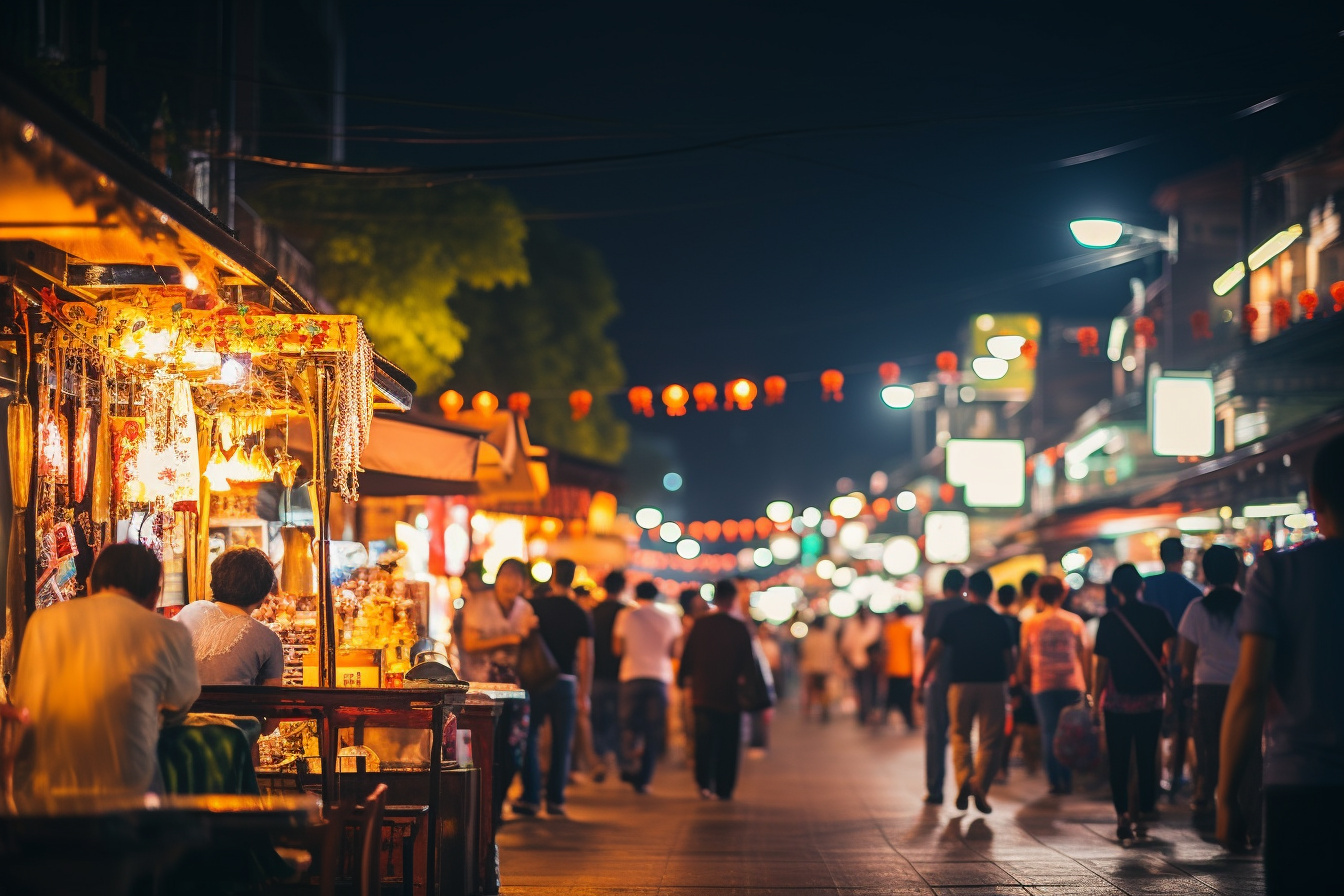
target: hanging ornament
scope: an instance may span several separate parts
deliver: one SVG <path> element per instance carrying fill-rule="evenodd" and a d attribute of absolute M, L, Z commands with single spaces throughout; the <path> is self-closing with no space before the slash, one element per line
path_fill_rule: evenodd
<path fill-rule="evenodd" d="M 507 400 L 509 410 L 517 414 L 520 418 L 527 419 L 529 415 L 531 398 L 529 394 L 525 392 L 510 393 Z"/>
<path fill-rule="evenodd" d="M 480 391 L 472 398 L 472 406 L 475 411 L 483 416 L 490 417 L 497 411 L 499 405 L 498 397 L 488 391 Z"/>
<path fill-rule="evenodd" d="M 956 353 L 949 351 L 942 351 L 937 354 L 936 359 L 936 365 L 939 371 L 946 374 L 950 374 L 956 372 L 958 365 L 958 359 Z"/>
<path fill-rule="evenodd" d="M 1330 293 L 1334 302 L 1334 311 L 1337 313 L 1344 312 L 1344 281 L 1337 281 L 1330 286 Z"/>
<path fill-rule="evenodd" d="M 766 378 L 763 383 L 765 398 L 765 403 L 769 406 L 781 404 L 784 399 L 787 386 L 787 383 L 783 376 L 774 375 Z"/>
<path fill-rule="evenodd" d="M 725 540 L 729 542 L 735 542 L 739 536 L 739 529 L 737 521 L 729 519 L 723 522 L 721 528 L 722 534 Z"/>
<path fill-rule="evenodd" d="M 628 396 L 633 414 L 649 417 L 654 416 L 653 405 L 653 393 L 648 387 L 638 386 L 629 389 Z"/>
<path fill-rule="evenodd" d="M 572 412 L 572 419 L 576 421 L 585 418 L 591 409 L 593 398 L 592 394 L 587 390 L 579 389 L 571 392 L 569 398 L 569 402 Z"/>
<path fill-rule="evenodd" d="M 1319 297 L 1314 289 L 1307 289 L 1300 292 L 1298 296 L 1298 304 L 1302 308 L 1305 319 L 1312 320 L 1314 316 L 1319 303 Z"/>
<path fill-rule="evenodd" d="M 952 503 L 955 498 L 955 488 L 949 483 L 944 482 L 939 487 L 939 496 L 942 502 L 946 504 Z"/>
<path fill-rule="evenodd" d="M 1077 334 L 1077 338 L 1080 356 L 1098 355 L 1098 341 L 1099 337 L 1097 328 L 1090 326 L 1079 327 Z"/>
<path fill-rule="evenodd" d="M 1026 339 L 1021 347 L 1021 356 L 1029 369 L 1035 369 L 1038 350 L 1038 345 L 1036 341 L 1031 339 Z"/>
<path fill-rule="evenodd" d="M 725 390 L 725 399 L 730 398 L 737 409 L 742 410 L 750 410 L 758 394 L 758 389 L 755 383 L 746 379 L 737 379 L 729 383 Z M 725 410 L 730 408 L 725 402 Z"/>
<path fill-rule="evenodd" d="M 890 361 L 880 364 L 878 370 L 880 379 L 883 385 L 893 385 L 899 382 L 901 371 L 899 364 Z"/>
<path fill-rule="evenodd" d="M 39 479 L 52 484 L 63 485 L 68 484 L 68 456 L 67 452 L 68 430 L 68 423 L 63 413 L 48 408 L 41 416 L 39 427 L 39 438 L 38 473 Z"/>
<path fill-rule="evenodd" d="M 843 400 L 842 390 L 844 381 L 843 373 L 835 369 L 828 369 L 821 374 L 822 396 L 823 401 L 834 400 L 838 402 Z"/>
<path fill-rule="evenodd" d="M 744 541 L 749 541 L 753 539 L 755 535 L 755 521 L 751 519 L 743 519 L 738 521 L 738 529 L 740 538 Z"/>
<path fill-rule="evenodd" d="M 684 416 L 686 412 L 686 405 L 690 397 L 688 391 L 682 386 L 678 384 L 671 384 L 663 389 L 661 397 L 669 416 Z"/>
<path fill-rule="evenodd" d="M 768 537 L 774 530 L 775 525 L 771 520 L 766 517 L 760 517 L 755 522 L 756 533 L 759 538 L 764 539 Z"/>
<path fill-rule="evenodd" d="M 696 410 L 702 412 L 717 410 L 717 389 L 711 382 L 702 382 L 695 385 L 691 391 L 696 402 Z"/>
<path fill-rule="evenodd" d="M 1155 326 L 1153 319 L 1147 316 L 1139 316 L 1134 323 L 1134 330 L 1136 337 L 1136 343 L 1143 348 L 1150 349 L 1156 347 Z M 1094 335 L 1096 330 L 1092 328 Z"/>
<path fill-rule="evenodd" d="M 707 521 L 704 526 L 704 534 L 706 539 L 712 542 L 717 541 L 722 533 L 722 527 L 720 523 L 716 521 Z"/>
<path fill-rule="evenodd" d="M 1190 317 L 1192 332 L 1192 337 L 1196 341 L 1212 339 L 1213 335 L 1210 328 L 1210 316 L 1207 310 L 1199 310 L 1192 313 Z"/>
<path fill-rule="evenodd" d="M 1291 322 L 1292 318 L 1292 309 L 1291 302 L 1285 298 L 1275 299 L 1272 305 L 1271 312 L 1274 325 L 1276 330 L 1281 330 L 1287 328 Z"/>
<path fill-rule="evenodd" d="M 92 412 L 88 406 L 80 406 L 76 412 L 75 431 L 71 448 L 72 504 L 81 504 L 86 496 L 90 469 L 90 459 Z"/>
<path fill-rule="evenodd" d="M 1249 334 L 1259 318 L 1259 310 L 1253 304 L 1248 304 L 1244 306 L 1242 314 L 1242 331 Z"/>
<path fill-rule="evenodd" d="M 447 390 L 441 394 L 439 401 L 439 405 L 445 418 L 449 420 L 455 420 L 457 416 L 464 404 L 464 398 L 460 393 L 454 390 Z"/>

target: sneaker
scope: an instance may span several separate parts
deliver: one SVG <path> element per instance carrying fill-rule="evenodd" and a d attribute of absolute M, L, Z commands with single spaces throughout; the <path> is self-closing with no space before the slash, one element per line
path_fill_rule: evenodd
<path fill-rule="evenodd" d="M 524 802 L 514 802 L 511 808 L 514 815 L 522 817 L 535 817 L 538 813 L 540 808 L 538 805 Z"/>
<path fill-rule="evenodd" d="M 959 791 L 956 798 L 955 803 L 956 808 L 960 811 L 965 811 L 968 809 L 971 790 L 969 783 L 962 786 Z"/>
<path fill-rule="evenodd" d="M 1136 841 L 1134 829 L 1127 817 L 1122 816 L 1118 819 L 1117 828 L 1117 837 L 1122 847 L 1131 847 Z"/>
<path fill-rule="evenodd" d="M 927 805 L 939 806 L 943 804 L 944 800 L 941 794 L 936 795 L 931 793 L 924 797 L 923 802 Z"/>
<path fill-rule="evenodd" d="M 568 817 L 564 804 L 551 803 L 549 801 L 546 805 L 546 815 L 554 817 Z"/>
<path fill-rule="evenodd" d="M 992 808 L 983 793 L 976 792 L 973 795 L 974 804 L 979 812 L 986 815 L 992 813 Z"/>

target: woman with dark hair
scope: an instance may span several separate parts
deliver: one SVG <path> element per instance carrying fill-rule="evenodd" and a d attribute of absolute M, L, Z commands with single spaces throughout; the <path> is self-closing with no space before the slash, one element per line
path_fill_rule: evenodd
<path fill-rule="evenodd" d="M 174 617 L 190 630 L 201 683 L 207 685 L 282 685 L 283 649 L 278 634 L 251 616 L 275 587 L 276 577 L 269 559 L 260 549 L 238 547 L 224 551 L 211 564 L 211 600 L 194 601 Z"/>
<path fill-rule="evenodd" d="M 1242 564 L 1235 550 L 1225 545 L 1214 545 L 1207 549 L 1202 560 L 1205 582 L 1212 587 L 1207 594 L 1191 603 L 1179 624 L 1182 675 L 1186 683 L 1193 683 L 1195 700 L 1194 711 L 1196 755 L 1198 769 L 1192 806 L 1197 824 L 1211 825 L 1215 814 L 1214 793 L 1218 778 L 1222 721 L 1231 683 L 1235 674 L 1240 652 L 1238 628 L 1241 616 L 1242 593 L 1234 586 Z M 1260 762 L 1257 754 L 1239 794 L 1245 816 L 1253 826 L 1259 819 Z M 1259 841 L 1259 830 L 1249 831 L 1252 841 Z"/>
<path fill-rule="evenodd" d="M 1104 716 L 1113 802 L 1117 815 L 1117 835 L 1124 846 L 1145 835 L 1155 809 L 1157 794 L 1157 750 L 1165 701 L 1166 669 L 1176 632 L 1163 609 L 1142 603 L 1143 578 L 1132 563 L 1117 566 L 1109 587 L 1119 604 L 1100 619 L 1094 653 L 1094 671 L 1092 685 L 1095 715 Z M 1138 807 L 1130 806 L 1129 773 L 1131 755 L 1135 756 L 1138 782 Z"/>
<path fill-rule="evenodd" d="M 510 558 L 502 562 L 495 575 L 493 590 L 469 595 L 460 613 L 460 633 L 459 654 L 462 678 L 468 681 L 519 683 L 517 668 L 520 643 L 537 624 L 537 617 L 525 596 L 531 577 L 526 565 L 520 559 Z M 528 728 L 528 702 L 524 700 L 501 700 L 502 711 L 496 723 L 492 801 L 495 821 L 501 821 L 504 798 L 521 764 Z"/>

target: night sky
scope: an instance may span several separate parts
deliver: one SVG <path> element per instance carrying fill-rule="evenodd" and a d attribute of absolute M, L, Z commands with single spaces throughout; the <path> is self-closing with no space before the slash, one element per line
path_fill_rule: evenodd
<path fill-rule="evenodd" d="M 783 408 L 632 422 L 636 471 L 660 467 L 647 453 L 660 450 L 688 484 L 666 507 L 682 520 L 758 516 L 771 498 L 824 505 L 842 475 L 864 484 L 875 469 L 892 469 L 909 450 L 908 430 L 876 400 L 875 365 L 889 359 L 922 376 L 972 313 L 1002 310 L 1109 316 L 1127 301 L 1126 279 L 1146 273 L 1139 263 L 1034 292 L 1004 286 L 1011 274 L 1078 253 L 1065 228 L 1070 218 L 1096 213 L 1163 228 L 1148 199 L 1161 182 L 1248 153 L 1257 168 L 1329 135 L 1344 108 L 1344 10 L 1337 4 L 1229 4 L 1067 5 L 1028 18 L 1023 4 L 994 4 L 975 12 L 961 4 L 845 3 L 386 3 L 348 10 L 351 134 L 506 141 L 458 145 L 354 142 L 349 162 L 471 169 L 506 186 L 531 217 L 552 219 L 600 249 L 615 279 L 625 313 L 613 329 L 632 384 L 723 382 L 734 376 L 796 375 Z M 854 368 L 843 405 L 821 404 L 816 374 L 826 367 Z M 1115 147 L 1124 149 L 1082 165 L 1059 162 Z M 1238 119 L 1237 111 L 1281 95 L 1278 105 Z"/>

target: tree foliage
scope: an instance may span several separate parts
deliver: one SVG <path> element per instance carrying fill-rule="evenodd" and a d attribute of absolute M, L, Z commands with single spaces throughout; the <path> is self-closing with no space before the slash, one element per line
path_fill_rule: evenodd
<path fill-rule="evenodd" d="M 489 291 L 466 288 L 453 302 L 454 309 L 471 334 L 450 385 L 468 398 L 483 388 L 496 393 L 503 404 L 510 392 L 526 392 L 532 397 L 529 430 L 535 442 L 597 460 L 615 463 L 624 455 L 628 442 L 628 427 L 616 417 L 607 397 L 623 388 L 625 374 L 615 345 L 604 330 L 620 311 L 612 280 L 596 250 L 568 238 L 551 225 L 533 224 L 525 247 L 532 278 L 528 284 Z M 568 395 L 574 389 L 587 389 L 595 396 L 590 414 L 581 421 L 572 421 Z"/>
<path fill-rule="evenodd" d="M 270 187 L 256 201 L 267 218 L 302 244 L 316 266 L 320 291 L 343 312 L 359 315 L 375 347 L 414 378 L 421 394 L 437 394 L 452 373 L 470 331 L 453 309 L 454 297 L 466 287 L 478 293 L 528 284 L 529 272 L 524 250 L 527 227 L 510 196 L 502 190 L 478 183 L 463 183 L 433 188 L 379 190 L 337 179 L 314 179 Z"/>

